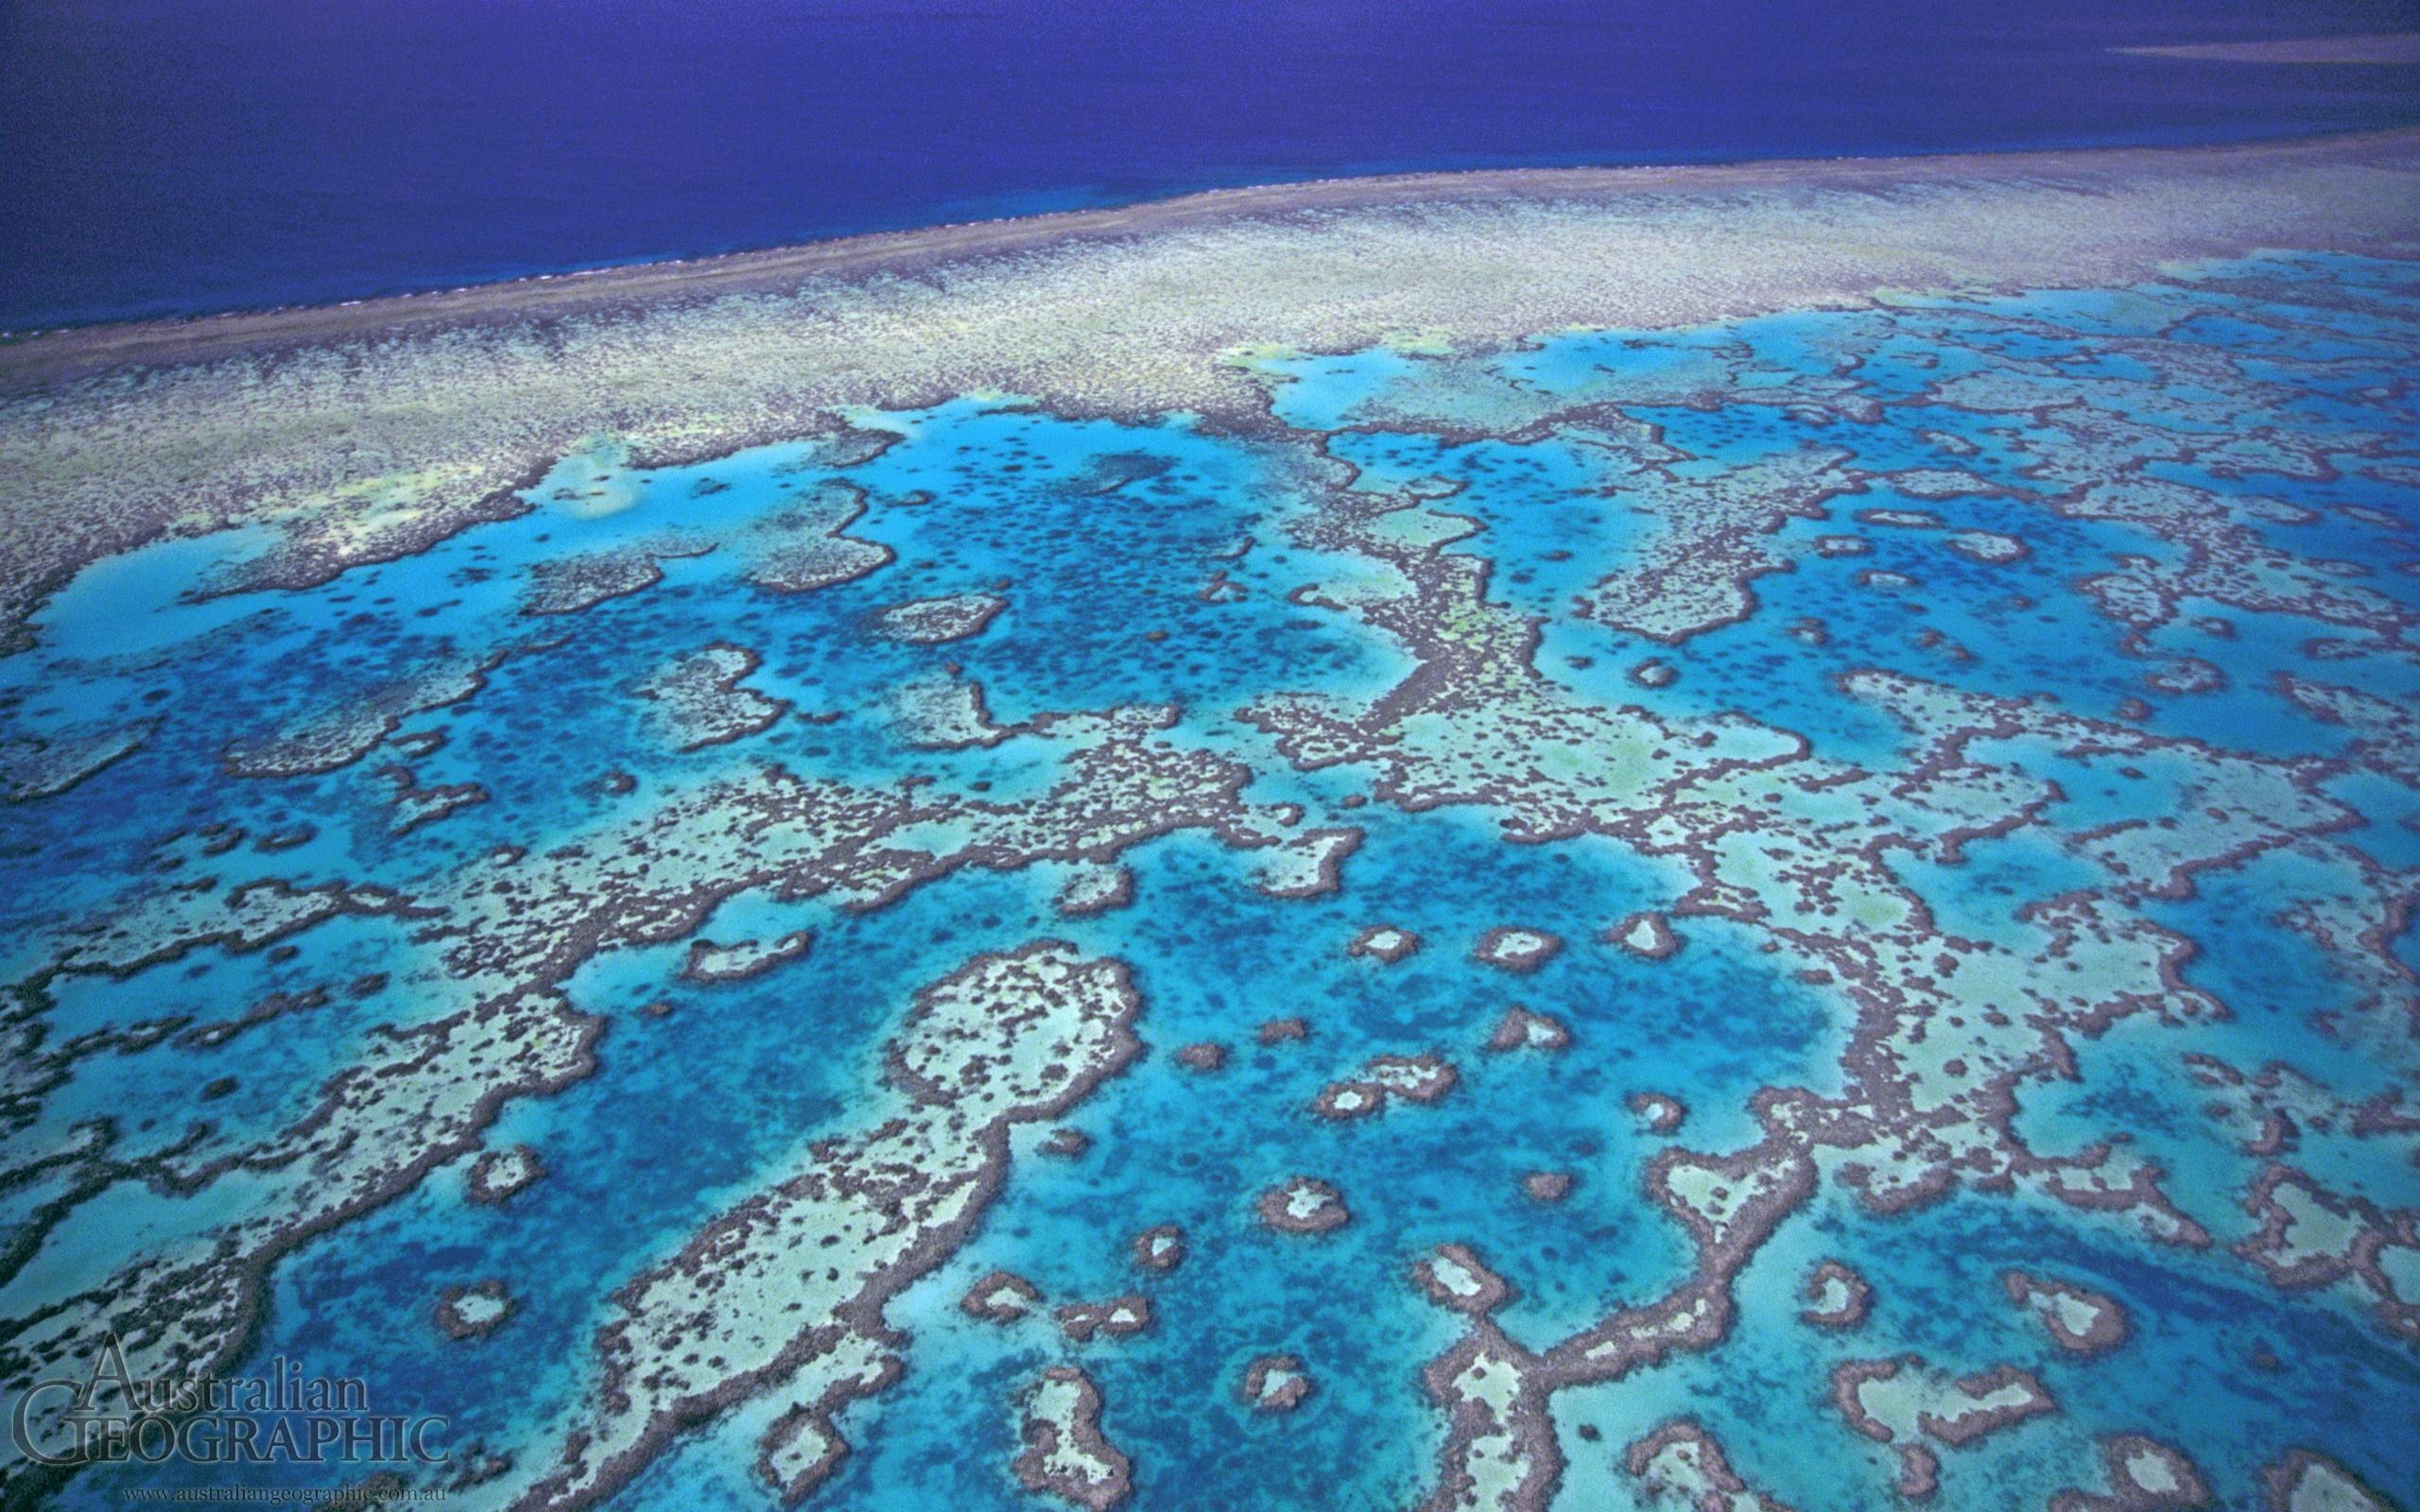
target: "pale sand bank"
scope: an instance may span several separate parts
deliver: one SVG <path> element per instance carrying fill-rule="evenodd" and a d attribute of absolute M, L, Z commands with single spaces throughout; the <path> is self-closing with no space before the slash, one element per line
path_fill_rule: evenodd
<path fill-rule="evenodd" d="M 2209 61 L 2282 64 L 2420 64 L 2420 30 L 2241 43 L 2111 48 L 2112 52 L 2131 56 Z"/>
<path fill-rule="evenodd" d="M 0 349 L 0 635 L 79 565 L 164 532 L 267 517 L 295 543 L 278 575 L 302 578 L 407 550 L 516 504 L 509 490 L 596 436 L 627 436 L 648 460 L 693 458 L 829 426 L 842 405 L 912 406 L 967 391 L 1014 391 L 1076 415 L 1193 411 L 1211 424 L 1246 430 L 1268 424 L 1257 391 L 1233 360 L 1238 349 L 1348 350 L 1404 336 L 1475 348 L 1571 326 L 1673 326 L 1790 308 L 1855 305 L 1890 290 L 2090 286 L 2146 277 L 2164 261 L 2289 247 L 2420 256 L 2420 129 L 2248 146 L 1675 168 L 1530 171 L 1369 179 L 1211 193 L 1144 206 L 859 238 L 769 252 L 320 308 L 54 333 Z"/>

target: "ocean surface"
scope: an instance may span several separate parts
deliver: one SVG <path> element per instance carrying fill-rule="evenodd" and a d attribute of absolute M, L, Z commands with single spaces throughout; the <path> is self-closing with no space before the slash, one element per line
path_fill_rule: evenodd
<path fill-rule="evenodd" d="M 2109 47 L 2396 28 L 2412 14 L 2395 0 L 2180 0 L 2137 7 L 2095 0 L 1763 0 L 1245 3 L 762 0 L 720 2 L 520 0 L 13 0 L 0 7 L 0 331 L 348 298 L 959 220 L 1132 201 L 1206 187 L 1393 170 L 1701 161 L 2224 140 L 2389 126 L 2420 120 L 2420 68 L 2256 66 L 2114 56 Z"/>
<path fill-rule="evenodd" d="M 92 566 L 38 615 L 36 648 L 0 662 L 11 734 L 73 769 L 19 781 L 0 868 L 0 940 L 46 1006 L 9 1221 L 9 1318 L 207 1317 L 230 1272 L 267 1295 L 242 1358 L 364 1381 L 380 1412 L 442 1415 L 449 1445 L 510 1460 L 447 1505 L 510 1506 L 574 1444 L 628 1438 L 604 1370 L 624 1319 L 642 1330 L 637 1380 L 734 1381 L 818 1313 L 821 1261 L 682 1302 L 661 1266 L 695 1244 L 707 1276 L 752 1274 L 747 1212 L 804 1193 L 884 1140 L 931 1139 L 919 1169 L 954 1172 L 950 1122 L 901 1092 L 920 992 L 1045 939 L 1130 971 L 1149 1052 L 1077 1100 L 995 1128 L 1007 1170 L 952 1251 L 908 1265 L 882 1314 L 904 1374 L 833 1409 L 846 1442 L 808 1506 L 1041 1510 L 1015 1475 L 1039 1371 L 1080 1365 L 1142 1507 L 1408 1507 L 1452 1452 L 1422 1369 L 1470 1333 L 1536 1356 L 1711 1275 L 1737 1312 L 1724 1337 L 1556 1390 L 1564 1509 L 1654 1508 L 1693 1462 L 1624 1452 L 1680 1421 L 1714 1435 L 1741 1477 L 1803 1512 L 1883 1506 L 1901 1449 L 1940 1446 L 1943 1507 L 2030 1507 L 2191 1473 L 2235 1508 L 2295 1449 L 2390 1492 L 2419 1484 L 2420 1126 L 2410 1107 L 2410 941 L 2391 902 L 2420 863 L 2414 480 L 2420 290 L 2408 265 L 2280 253 L 2132 286 L 1772 317 L 1678 332 L 1571 332 L 1488 356 L 1392 350 L 1255 359 L 1281 431 L 1247 441 L 1163 420 L 1070 421 L 997 395 L 856 418 L 858 432 L 648 470 L 600 441 L 528 489 L 529 511 L 302 591 L 242 591 L 267 528 L 159 542 Z M 809 1364 L 694 1408 L 624 1476 L 617 1507 L 773 1506 L 766 1447 L 834 1375 Z M 459 1155 L 426 1177 L 392 1176 L 488 1087 L 507 1088 L 483 1143 L 535 1178 L 481 1201 Z M 320 1465 L 93 1469 L 58 1504 L 99 1508 L 145 1487 L 328 1483 Z M 1753 1221 L 1667 1172 L 1737 1150 L 1742 1189 L 1805 1164 L 1789 1127 L 1814 1128 L 1824 1181 Z M 1953 1381 L 2007 1369 L 2053 1400 L 1952 1450 Z M 1469 1319 L 1410 1269 L 1443 1245 L 1467 1245 L 1511 1289 Z M 1301 1175 L 1333 1183 L 1352 1217 L 1331 1232 L 1278 1232 L 1254 1198 Z M 2014 1271 L 2123 1322 L 2116 1339 L 2063 1340 L 2001 1289 Z M 1907 1359 L 1897 1383 L 1864 1388 L 1888 1445 L 1833 1405 L 1839 1372 Z M 1246 1400 L 1249 1366 L 1282 1354 L 1313 1388 L 1285 1414 Z M 538 1096 L 551 1024 L 589 1024 L 596 1061 Z M 1048 1310 L 1120 1298 L 1150 1326 L 1080 1341 Z M 1899 1130 L 1766 1122 L 1781 1087 Z M 1812 1321 L 1825 1261 L 1871 1286 L 1870 1315 Z M 967 1310 L 999 1271 L 1035 1288 L 1023 1317 Z M 1426 1055 L 1459 1074 L 1433 1100 L 1378 1068 Z M 873 1189 L 895 1223 L 939 1222 L 896 1172 Z M 1184 1232 L 1182 1264 L 1141 1265 L 1132 1241 L 1161 1224 Z M 856 1211 L 830 1196 L 799 1232 L 836 1245 Z M 1641 950 L 1624 917 L 1668 914 L 1678 951 Z M 1560 946 L 1541 961 L 1490 956 L 1505 928 Z M 317 1213 L 264 1272 L 233 1256 Z M 914 627 L 939 607 L 985 610 L 942 641 Z M 1765 1239 L 1744 1262 L 1707 1237 L 1737 1222 Z M 1360 947 L 1382 926 L 1422 941 L 1400 960 Z M 1563 1038 L 1492 1033 L 1517 1005 Z M 439 1326 L 477 1287 L 503 1315 Z M 1380 1106 L 1318 1117 L 1340 1085 Z"/>

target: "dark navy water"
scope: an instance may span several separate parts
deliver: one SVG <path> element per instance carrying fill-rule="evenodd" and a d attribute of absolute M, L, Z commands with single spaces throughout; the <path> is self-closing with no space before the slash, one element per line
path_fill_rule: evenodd
<path fill-rule="evenodd" d="M 1600 0 L 1166 3 L 1162 0 L 728 0 L 703 5 L 659 0 L 0 0 L 0 330 L 341 298 L 961 219 L 1142 199 L 1194 188 L 1392 169 L 1677 161 L 2217 140 L 2388 126 L 2420 120 L 2420 68 L 2221 65 L 2114 56 L 2110 46 L 2397 28 L 2415 13 L 2397 0 L 2173 0 L 2144 7 L 2096 0 Z"/>

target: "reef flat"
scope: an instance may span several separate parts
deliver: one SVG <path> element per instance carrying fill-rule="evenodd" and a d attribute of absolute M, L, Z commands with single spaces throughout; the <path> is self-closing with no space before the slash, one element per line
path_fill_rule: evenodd
<path fill-rule="evenodd" d="M 18 344 L 0 435 L 18 647 L 0 661 L 0 1395 L 78 1372 L 114 1338 L 134 1375 L 179 1380 L 279 1360 L 446 1425 L 442 1463 L 0 1465 L 9 1497 L 82 1507 L 172 1486 L 351 1484 L 475 1507 L 1669 1507 L 2409 1508 L 2420 1473 L 2420 991 L 2409 925 L 2420 886 L 2420 139 L 2397 135 L 2238 149 L 1368 184 L 865 248 L 628 278 Z"/>
<path fill-rule="evenodd" d="M 1215 429 L 1258 430 L 1256 395 L 1230 360 L 1238 348 L 1343 352 L 1388 340 L 1485 347 L 1572 326 L 1654 328 L 1868 301 L 1886 290 L 2090 286 L 2130 281 L 2167 260 L 2302 245 L 2319 224 L 2332 250 L 2397 252 L 2411 247 L 2420 131 L 2248 146 L 1692 168 L 1533 171 L 1351 180 L 1207 194 L 1156 205 L 858 239 L 777 252 L 256 316 L 62 332 L 0 347 L 0 632 L 13 644 L 26 611 L 76 567 L 159 534 L 262 521 L 282 537 L 252 580 L 304 583 L 520 507 L 512 490 L 598 435 L 618 437 L 641 463 L 684 462 L 832 427 L 851 405 L 914 409 L 969 392 L 1017 392 L 1072 416 L 1196 415 Z"/>

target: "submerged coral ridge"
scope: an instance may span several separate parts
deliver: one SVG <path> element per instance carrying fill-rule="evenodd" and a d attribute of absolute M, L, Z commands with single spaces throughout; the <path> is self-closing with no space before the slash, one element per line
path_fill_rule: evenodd
<path fill-rule="evenodd" d="M 0 671 L 10 756 L 0 1388 L 14 1394 L 119 1340 L 138 1375 L 223 1374 L 273 1355 L 367 1382 L 385 1410 L 446 1415 L 460 1452 L 444 1465 L 356 1466 L 475 1506 L 1414 1505 L 1444 1511 L 1617 1507 L 2393 1505 L 2420 1474 L 2404 1411 L 2420 1386 L 2420 993 L 2407 932 L 2419 884 L 2420 269 L 2394 259 L 2273 252 L 2100 287 L 1916 297 L 1664 330 L 1561 330 L 1472 351 L 1405 339 L 1337 353 L 1228 352 L 1264 407 L 1247 435 L 1171 413 L 1094 419 L 996 394 L 848 415 L 847 426 L 673 466 L 597 444 L 560 458 L 491 521 L 297 573 L 291 534 L 239 527 L 102 558 L 56 593 Z M 17 1454 L 6 1484 L 79 1505 L 170 1477 L 146 1466 L 41 1467 Z"/>

